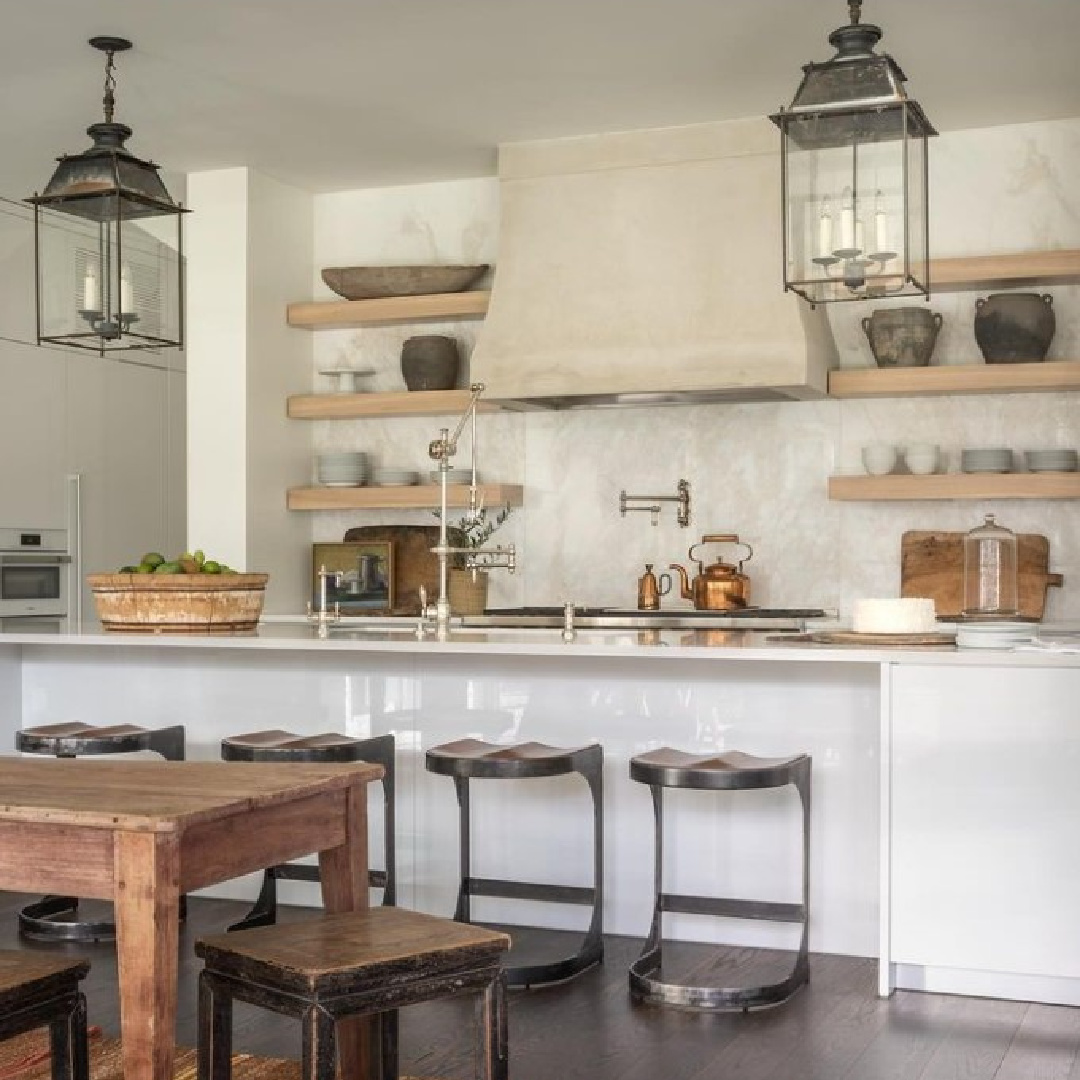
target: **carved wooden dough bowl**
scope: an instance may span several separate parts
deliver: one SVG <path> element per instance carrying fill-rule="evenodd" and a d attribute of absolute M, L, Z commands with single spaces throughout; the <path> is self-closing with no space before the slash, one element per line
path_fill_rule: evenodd
<path fill-rule="evenodd" d="M 263 573 L 239 574 L 91 574 L 86 577 L 94 597 L 100 622 L 105 630 L 136 632 L 230 633 L 255 629 L 261 614 L 268 575 Z"/>

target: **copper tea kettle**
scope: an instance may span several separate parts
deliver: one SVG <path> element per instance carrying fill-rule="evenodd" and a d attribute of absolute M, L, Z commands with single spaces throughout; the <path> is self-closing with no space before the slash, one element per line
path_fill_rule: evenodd
<path fill-rule="evenodd" d="M 742 572 L 743 564 L 753 556 L 752 548 L 735 534 L 708 534 L 689 548 L 688 559 L 698 563 L 698 573 L 691 581 L 685 568 L 678 564 L 670 564 L 670 569 L 677 571 L 680 579 L 680 593 L 683 598 L 692 600 L 697 610 L 729 610 L 745 608 L 749 605 L 750 589 L 750 578 Z M 735 566 L 719 560 L 707 567 L 693 552 L 701 546 L 713 543 L 733 543 L 746 549 L 746 554 Z"/>

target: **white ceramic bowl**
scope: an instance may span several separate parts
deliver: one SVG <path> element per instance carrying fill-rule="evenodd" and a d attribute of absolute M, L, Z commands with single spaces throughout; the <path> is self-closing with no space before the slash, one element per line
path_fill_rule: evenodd
<path fill-rule="evenodd" d="M 862 447 L 862 462 L 868 474 L 875 475 L 883 475 L 893 472 L 898 460 L 898 451 L 896 446 L 882 443 L 873 443 Z"/>

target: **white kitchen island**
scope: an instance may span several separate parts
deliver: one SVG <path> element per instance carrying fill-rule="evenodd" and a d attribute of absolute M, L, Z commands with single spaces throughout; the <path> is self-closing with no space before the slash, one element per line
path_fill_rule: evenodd
<path fill-rule="evenodd" d="M 508 742 L 532 740 L 570 746 L 596 740 L 605 747 L 606 931 L 644 936 L 652 903 L 652 812 L 648 789 L 628 779 L 631 755 L 664 744 L 701 752 L 739 749 L 768 756 L 808 751 L 814 758 L 810 949 L 881 957 L 879 988 L 906 987 L 1080 1004 L 1080 861 L 1075 856 L 1080 787 L 1074 780 L 1080 753 L 1080 654 L 1029 651 L 873 650 L 768 643 L 760 633 L 582 631 L 568 644 L 557 631 L 459 631 L 446 641 L 418 640 L 410 631 L 343 631 L 321 641 L 308 626 L 265 625 L 253 636 L 81 635 L 5 635 L 0 641 L 0 741 L 11 749 L 17 727 L 64 721 L 186 725 L 190 758 L 217 759 L 221 736 L 269 727 L 307 733 L 335 729 L 358 737 L 393 732 L 397 738 L 399 895 L 401 904 L 444 915 L 452 911 L 457 869 L 457 812 L 452 783 L 424 771 L 425 748 L 463 735 Z M 726 794 L 675 791 L 668 817 L 667 885 L 674 890 L 787 900 L 797 897 L 799 853 L 796 795 L 790 790 Z M 591 852 L 589 800 L 578 777 L 478 783 L 473 788 L 476 873 L 570 884 L 587 884 Z M 692 940 L 794 945 L 794 928 L 668 915 L 667 934 Z M 476 901 L 477 917 L 534 925 L 584 927 L 586 910 L 492 899 Z M 283 898 L 316 904 L 315 887 L 283 882 Z M 252 897 L 254 880 L 219 887 L 218 895 Z"/>

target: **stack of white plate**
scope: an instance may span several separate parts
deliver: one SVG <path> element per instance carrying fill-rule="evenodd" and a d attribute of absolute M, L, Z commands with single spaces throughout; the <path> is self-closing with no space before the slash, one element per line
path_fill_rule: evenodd
<path fill-rule="evenodd" d="M 1078 450 L 1066 448 L 1049 448 L 1047 449 L 1029 450 L 1025 452 L 1025 459 L 1029 470 L 1033 472 L 1066 472 L 1077 471 L 1078 465 Z"/>
<path fill-rule="evenodd" d="M 316 472 L 318 483 L 328 486 L 362 486 L 367 479 L 369 472 L 369 454 L 362 452 L 332 452 L 318 455 Z"/>
<path fill-rule="evenodd" d="M 472 471 L 468 468 L 451 468 L 447 470 L 447 480 L 448 484 L 470 484 L 472 481 Z M 430 482 L 436 484 L 440 483 L 440 470 L 432 470 L 429 474 Z M 479 484 L 479 473 L 476 480 Z"/>
<path fill-rule="evenodd" d="M 966 473 L 1004 473 L 1011 472 L 1013 467 L 1012 449 L 1006 447 L 989 447 L 985 448 L 963 448 L 961 454 L 961 470 Z"/>
<path fill-rule="evenodd" d="M 403 486 L 414 485 L 419 482 L 419 474 L 417 470 L 386 466 L 375 469 L 373 475 L 373 484 L 380 486 Z"/>
<path fill-rule="evenodd" d="M 956 624 L 957 646 L 961 648 L 1008 649 L 1033 641 L 1036 637 L 1037 625 L 1033 623 L 1008 620 L 990 620 L 970 623 L 961 621 Z"/>

